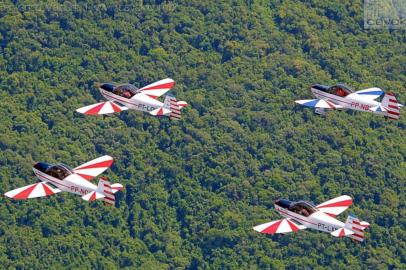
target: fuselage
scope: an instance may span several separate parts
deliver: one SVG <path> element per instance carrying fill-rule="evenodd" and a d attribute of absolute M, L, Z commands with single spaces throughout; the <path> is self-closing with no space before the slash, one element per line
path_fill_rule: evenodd
<path fill-rule="evenodd" d="M 275 202 L 275 209 L 283 216 L 291 219 L 309 228 L 321 231 L 330 233 L 339 229 L 345 227 L 345 223 L 342 222 L 318 210 L 316 207 L 309 203 L 305 202 L 291 202 L 287 200 L 279 200 Z"/>
<path fill-rule="evenodd" d="M 99 89 L 104 98 L 110 101 L 116 102 L 123 105 L 128 108 L 140 111 L 149 112 L 159 108 L 163 106 L 163 103 L 142 93 L 138 92 L 136 88 L 132 85 L 125 85 L 115 86 L 111 84 L 102 84 Z"/>
<path fill-rule="evenodd" d="M 341 106 L 345 109 L 350 109 L 360 111 L 368 112 L 378 114 L 386 115 L 386 112 L 375 112 L 370 110 L 370 108 L 380 105 L 380 102 L 373 100 L 368 100 L 364 98 L 360 95 L 354 92 L 350 93 L 346 93 L 342 96 L 332 93 L 326 92 L 331 88 L 328 86 L 320 85 L 316 84 L 316 85 L 311 86 L 311 91 L 316 98 L 329 101 L 333 103 Z"/>
<path fill-rule="evenodd" d="M 36 176 L 42 181 L 49 183 L 59 189 L 65 191 L 83 196 L 90 192 L 97 190 L 97 186 L 90 182 L 84 179 L 78 175 L 72 172 L 72 170 L 68 167 L 66 165 L 60 164 L 53 165 L 41 162 L 34 165 L 33 170 Z"/>

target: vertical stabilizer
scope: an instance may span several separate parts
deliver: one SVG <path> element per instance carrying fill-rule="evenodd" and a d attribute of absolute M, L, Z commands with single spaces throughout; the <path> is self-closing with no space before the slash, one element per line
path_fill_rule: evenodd
<path fill-rule="evenodd" d="M 360 221 L 357 217 L 350 215 L 347 219 L 345 224 L 345 228 L 346 228 L 353 231 L 354 233 L 347 236 L 349 237 L 359 242 L 360 242 L 364 241 L 365 235 L 365 234 L 364 230 L 370 225 L 369 223 L 364 221 Z"/>
<path fill-rule="evenodd" d="M 181 113 L 180 108 L 178 104 L 177 99 L 173 96 L 168 94 L 168 95 L 165 96 L 164 104 L 164 108 L 168 109 L 171 111 L 170 116 L 169 114 L 170 119 L 176 120 L 180 120 L 181 118 Z"/>
<path fill-rule="evenodd" d="M 395 96 L 392 92 L 387 92 L 389 93 L 386 93 L 382 100 L 381 105 L 387 110 L 387 114 L 388 118 L 396 120 L 397 119 L 399 119 L 400 115 L 399 105 Z"/>
<path fill-rule="evenodd" d="M 104 204 L 113 205 L 115 204 L 115 197 L 114 192 L 111 186 L 111 183 L 104 177 L 100 177 L 100 178 L 97 189 L 99 193 L 101 193 L 106 196 L 105 197 L 101 199 L 106 203 Z"/>

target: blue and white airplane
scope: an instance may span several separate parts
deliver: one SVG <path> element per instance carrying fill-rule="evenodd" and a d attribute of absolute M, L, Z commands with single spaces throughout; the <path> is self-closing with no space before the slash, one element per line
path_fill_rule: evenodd
<path fill-rule="evenodd" d="M 297 100 L 296 103 L 309 107 L 315 108 L 315 114 L 325 115 L 327 110 L 343 110 L 352 109 L 352 110 L 368 112 L 387 117 L 396 120 L 400 117 L 400 109 L 403 105 L 399 104 L 396 99 L 394 94 L 391 92 L 384 93 L 381 89 L 375 87 L 357 91 L 354 91 L 345 85 L 343 84 L 339 84 L 332 86 L 328 86 L 316 84 L 309 88 L 316 98 L 317 99 L 303 100 Z M 381 103 L 375 100 L 383 95 Z"/>

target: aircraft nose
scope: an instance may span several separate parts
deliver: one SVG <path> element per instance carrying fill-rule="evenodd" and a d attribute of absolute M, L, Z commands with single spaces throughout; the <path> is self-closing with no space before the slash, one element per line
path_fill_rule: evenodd
<path fill-rule="evenodd" d="M 319 84 L 315 84 L 310 87 L 321 91 L 325 91 L 330 87 L 328 86 L 327 86 Z"/>
<path fill-rule="evenodd" d="M 112 92 L 114 90 L 115 86 L 112 84 L 105 83 L 103 84 L 102 84 L 98 87 L 100 88 L 107 91 Z"/>

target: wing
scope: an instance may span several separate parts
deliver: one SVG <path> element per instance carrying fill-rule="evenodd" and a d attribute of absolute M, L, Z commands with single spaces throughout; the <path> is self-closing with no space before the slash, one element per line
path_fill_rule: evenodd
<path fill-rule="evenodd" d="M 38 183 L 32 184 L 27 186 L 15 189 L 4 194 L 7 197 L 17 200 L 33 198 L 42 197 L 52 195 L 61 192 L 61 190 L 52 187 L 48 185 L 44 182 L 40 182 Z"/>
<path fill-rule="evenodd" d="M 347 209 L 352 203 L 352 198 L 346 195 L 343 195 L 327 201 L 321 204 L 317 205 L 317 207 L 320 211 L 329 215 L 333 217 L 335 217 Z"/>
<path fill-rule="evenodd" d="M 385 92 L 379 88 L 373 87 L 375 88 L 370 88 L 354 92 L 356 94 L 360 95 L 363 99 L 368 100 L 374 100 L 382 95 Z"/>
<path fill-rule="evenodd" d="M 167 78 L 162 80 L 161 80 L 146 86 L 140 89 L 139 88 L 139 92 L 143 93 L 148 96 L 155 99 L 161 96 L 171 89 L 175 84 L 174 80 L 170 79 L 171 78 Z"/>
<path fill-rule="evenodd" d="M 101 157 L 100 157 L 86 163 L 73 169 L 74 173 L 78 175 L 87 180 L 90 180 L 102 173 L 111 166 L 113 162 L 113 158 L 110 156 L 106 155 Z"/>
<path fill-rule="evenodd" d="M 286 218 L 287 219 L 283 219 L 266 223 L 256 226 L 252 229 L 261 233 L 268 234 L 282 233 L 282 234 L 290 232 L 295 232 L 302 229 L 306 229 L 306 227 L 302 225 L 297 224 L 291 220 Z"/>
<path fill-rule="evenodd" d="M 128 109 L 128 108 L 124 106 L 120 106 L 113 102 L 109 101 L 105 102 L 103 102 L 86 106 L 78 109 L 75 111 L 77 112 L 88 115 L 94 115 L 109 114 L 117 112 L 120 112 Z"/>
<path fill-rule="evenodd" d="M 296 100 L 295 102 L 299 104 L 304 106 L 316 108 L 331 109 L 340 109 L 344 108 L 343 106 L 333 103 L 332 102 L 320 99 L 312 99 L 310 100 Z"/>

